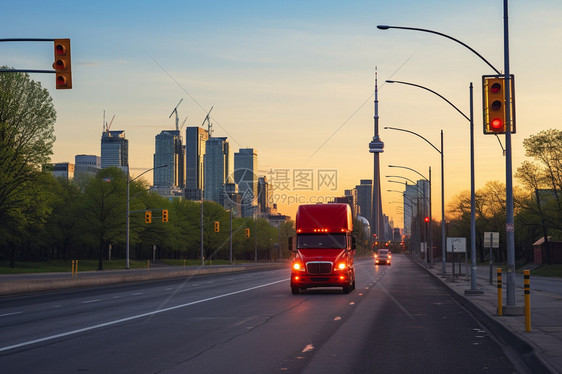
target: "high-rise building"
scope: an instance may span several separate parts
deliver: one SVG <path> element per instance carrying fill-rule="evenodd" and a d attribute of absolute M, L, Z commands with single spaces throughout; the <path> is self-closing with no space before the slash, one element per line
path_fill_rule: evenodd
<path fill-rule="evenodd" d="M 83 154 L 79 155 L 75 155 L 75 176 L 82 175 L 88 175 L 93 176 L 97 174 L 101 169 L 101 157 L 96 155 L 88 155 Z"/>
<path fill-rule="evenodd" d="M 238 186 L 238 191 L 241 196 L 242 212 L 242 217 L 251 217 L 254 212 L 254 207 L 257 206 L 258 190 L 258 179 L 257 172 L 258 168 L 257 161 L 257 152 L 252 148 L 243 148 L 238 150 L 240 151 L 234 154 L 234 181 Z"/>
<path fill-rule="evenodd" d="M 269 214 L 271 209 L 270 210 L 269 197 L 271 192 L 269 183 L 267 181 L 267 177 L 263 176 L 258 178 L 258 198 L 257 196 L 258 212 L 261 214 Z"/>
<path fill-rule="evenodd" d="M 357 196 L 358 214 L 363 217 L 366 218 L 371 226 L 371 210 L 372 202 L 371 204 L 372 194 L 372 180 L 368 179 L 362 179 L 359 186 L 358 184 L 355 188 L 357 192 Z"/>
<path fill-rule="evenodd" d="M 229 143 L 226 137 L 212 137 L 205 143 L 204 168 L 204 199 L 214 201 L 224 206 L 226 194 L 225 191 L 225 183 L 231 183 L 228 179 L 229 173 L 229 159 L 230 155 L 229 148 Z"/>
<path fill-rule="evenodd" d="M 127 172 L 128 162 L 128 141 L 125 137 L 125 132 L 120 130 L 116 131 L 111 131 L 107 130 L 102 133 L 101 144 L 101 168 L 118 167 Z"/>
<path fill-rule="evenodd" d="M 184 159 L 182 142 L 179 130 L 167 130 L 162 132 L 155 137 L 154 169 L 153 176 L 153 183 L 154 187 L 159 189 L 176 188 L 183 188 L 185 184 L 184 169 Z M 167 167 L 158 167 L 162 165 L 167 165 Z"/>
<path fill-rule="evenodd" d="M 61 163 L 57 163 L 53 164 L 52 168 L 52 172 L 54 176 L 55 177 L 59 177 L 68 180 L 74 179 L 75 171 L 75 165 L 71 163 L 65 162 Z"/>
<path fill-rule="evenodd" d="M 187 127 L 186 131 L 185 162 L 186 172 L 185 195 L 186 198 L 192 200 L 200 200 L 202 197 L 202 193 L 204 186 L 204 157 L 206 149 L 206 142 L 209 138 L 208 131 L 200 127 Z"/>

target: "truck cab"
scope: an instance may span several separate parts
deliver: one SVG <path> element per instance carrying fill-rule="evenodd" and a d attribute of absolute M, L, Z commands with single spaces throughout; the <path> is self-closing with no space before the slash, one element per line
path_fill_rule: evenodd
<path fill-rule="evenodd" d="M 291 265 L 291 290 L 293 294 L 297 294 L 302 290 L 315 287 L 341 287 L 344 293 L 350 293 L 355 287 L 355 271 L 354 267 L 355 239 L 352 234 L 353 228 L 351 210 L 348 204 L 317 204 L 299 206 L 296 217 L 296 236 L 290 243 L 292 252 Z"/>

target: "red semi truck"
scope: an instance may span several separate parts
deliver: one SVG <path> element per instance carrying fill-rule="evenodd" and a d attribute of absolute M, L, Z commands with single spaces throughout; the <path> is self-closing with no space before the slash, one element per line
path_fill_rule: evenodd
<path fill-rule="evenodd" d="M 355 239 L 352 234 L 353 228 L 351 209 L 348 204 L 316 204 L 299 206 L 296 217 L 296 238 L 290 241 L 292 253 L 291 266 L 291 278 L 290 285 L 293 294 L 298 294 L 300 290 L 315 287 L 342 287 L 344 293 L 350 293 L 355 287 L 355 271 L 354 267 Z"/>

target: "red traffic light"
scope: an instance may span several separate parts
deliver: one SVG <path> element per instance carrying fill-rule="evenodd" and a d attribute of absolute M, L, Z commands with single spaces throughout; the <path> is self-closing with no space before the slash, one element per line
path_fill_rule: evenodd
<path fill-rule="evenodd" d="M 503 130 L 504 126 L 503 125 L 503 121 L 499 118 L 495 118 L 491 121 L 490 125 L 493 130 L 497 130 L 498 131 Z"/>
<path fill-rule="evenodd" d="M 55 69 L 55 75 L 56 89 L 72 89 L 71 63 L 70 44 L 70 39 L 54 39 L 54 54 L 55 60 L 53 64 L 53 68 Z"/>
<path fill-rule="evenodd" d="M 424 219 L 425 222 L 429 222 L 430 221 L 429 217 L 426 216 Z"/>

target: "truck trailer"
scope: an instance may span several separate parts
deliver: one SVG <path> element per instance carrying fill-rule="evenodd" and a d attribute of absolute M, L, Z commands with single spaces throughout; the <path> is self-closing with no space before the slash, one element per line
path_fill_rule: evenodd
<path fill-rule="evenodd" d="M 353 228 L 351 209 L 348 204 L 315 204 L 299 206 L 296 216 L 296 236 L 289 243 L 292 251 L 291 266 L 291 277 L 290 284 L 292 293 L 297 294 L 302 290 L 315 287 L 341 287 L 346 294 L 352 291 L 355 287 L 355 271 L 354 267 L 355 239 L 352 234 Z"/>

